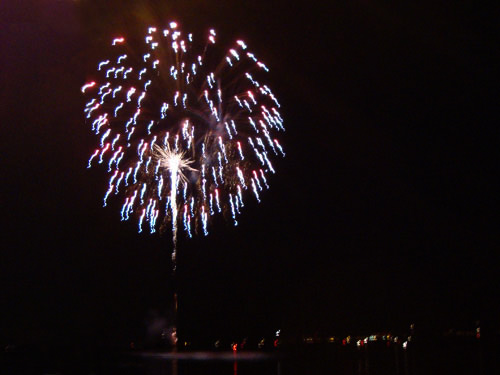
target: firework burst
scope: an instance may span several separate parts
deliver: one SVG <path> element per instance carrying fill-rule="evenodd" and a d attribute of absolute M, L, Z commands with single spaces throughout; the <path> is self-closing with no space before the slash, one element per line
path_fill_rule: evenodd
<path fill-rule="evenodd" d="M 240 39 L 225 52 L 216 47 L 216 32 L 211 29 L 202 44 L 196 44 L 191 34 L 184 34 L 173 21 L 164 30 L 150 27 L 141 43 L 127 42 L 123 36 L 113 39 L 109 58 L 98 63 L 95 78 L 84 85 L 80 90 L 90 97 L 84 109 L 85 116 L 100 142 L 88 161 L 88 167 L 97 164 L 105 166 L 110 176 L 104 199 L 104 207 L 112 195 L 122 195 L 121 218 L 126 221 L 133 215 L 138 216 L 138 231 L 142 232 L 146 226 L 152 234 L 171 223 L 174 244 L 173 257 L 175 261 L 178 224 L 182 226 L 188 237 L 199 231 L 207 235 L 209 218 L 219 213 L 232 218 L 235 225 L 244 205 L 244 195 L 252 195 L 259 203 L 262 190 L 268 188 L 267 175 L 275 172 L 271 161 L 273 157 L 286 155 L 275 135 L 285 130 L 279 110 L 280 104 L 269 87 L 261 79 L 269 70 L 248 48 Z"/>

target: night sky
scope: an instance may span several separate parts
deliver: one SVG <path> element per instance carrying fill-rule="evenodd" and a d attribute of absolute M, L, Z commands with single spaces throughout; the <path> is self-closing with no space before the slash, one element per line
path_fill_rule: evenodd
<path fill-rule="evenodd" d="M 248 204 L 235 228 L 230 221 L 214 220 L 208 236 L 189 240 L 180 235 L 177 287 L 179 291 L 180 329 L 185 336 L 203 339 L 267 334 L 281 328 L 287 335 L 365 333 L 405 329 L 411 323 L 440 331 L 453 327 L 474 327 L 476 319 L 497 328 L 499 324 L 498 147 L 500 140 L 498 108 L 498 37 L 495 10 L 475 6 L 396 5 L 378 1 L 355 1 L 348 4 L 311 5 L 306 1 L 72 1 L 68 0 L 6 1 L 0 3 L 0 98 L 1 160 L 0 343 L 93 342 L 122 346 L 133 340 L 144 340 L 157 322 L 167 319 L 172 287 L 170 264 L 171 238 L 137 233 L 135 221 L 120 223 L 118 199 L 102 209 L 107 180 L 103 168 L 86 169 L 87 161 L 97 142 L 84 120 L 81 87 L 106 53 L 110 40 L 120 33 L 142 35 L 148 26 L 177 19 L 183 30 L 199 35 L 212 26 L 228 41 L 242 37 L 271 70 L 268 80 L 280 100 L 287 130 L 282 142 L 288 156 L 274 165 L 277 171 L 260 204 Z"/>

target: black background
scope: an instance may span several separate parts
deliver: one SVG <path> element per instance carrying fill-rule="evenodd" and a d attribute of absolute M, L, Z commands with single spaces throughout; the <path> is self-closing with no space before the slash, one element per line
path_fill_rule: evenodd
<path fill-rule="evenodd" d="M 180 238 L 178 273 L 181 335 L 196 339 L 261 335 L 280 329 L 288 335 L 365 333 L 406 329 L 410 323 L 439 333 L 451 327 L 472 328 L 478 319 L 493 328 L 498 327 L 498 153 L 499 135 L 497 66 L 499 56 L 497 27 L 498 11 L 462 3 L 452 5 L 397 5 L 379 1 L 361 1 L 324 5 L 284 1 L 46 1 L 2 1 L 0 7 L 0 55 L 1 162 L 0 343 L 100 342 L 109 345 L 124 345 L 156 335 L 155 327 L 169 324 L 168 309 L 172 287 L 169 258 L 171 238 L 137 234 L 135 223 L 121 223 L 117 203 L 102 209 L 102 196 L 107 186 L 104 170 L 84 168 L 96 142 L 84 120 L 81 87 L 105 53 L 110 40 L 121 33 L 141 35 L 148 25 L 174 20 L 197 35 L 214 26 L 227 40 L 242 37 L 271 69 L 270 82 L 281 101 L 287 132 L 281 142 L 287 152 L 260 203 L 244 211 L 238 227 L 218 220 L 213 223 L 210 236 L 189 240 Z"/>

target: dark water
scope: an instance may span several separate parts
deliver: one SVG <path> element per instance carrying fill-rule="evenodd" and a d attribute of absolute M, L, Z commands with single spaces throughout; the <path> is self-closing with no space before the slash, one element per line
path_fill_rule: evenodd
<path fill-rule="evenodd" d="M 445 342 L 431 342 L 412 346 L 405 349 L 398 345 L 390 345 L 374 344 L 364 347 L 333 345 L 304 345 L 271 352 L 250 351 L 246 352 L 217 352 L 205 351 L 172 353 L 168 352 L 147 352 L 143 351 L 86 353 L 62 353 L 56 354 L 25 352 L 2 353 L 0 374 L 43 374 L 164 375 L 196 375 L 207 374 L 230 375 L 275 375 L 296 374 L 305 375 L 312 374 L 357 375 L 372 374 L 404 375 L 417 374 L 486 374 L 486 359 L 482 344 L 476 341 L 455 343 Z"/>

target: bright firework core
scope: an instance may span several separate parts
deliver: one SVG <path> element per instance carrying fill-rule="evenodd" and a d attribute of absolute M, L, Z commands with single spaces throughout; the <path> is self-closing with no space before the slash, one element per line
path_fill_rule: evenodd
<path fill-rule="evenodd" d="M 172 258 L 174 266 L 174 272 L 176 265 L 176 255 L 177 229 L 177 193 L 179 180 L 180 180 L 187 184 L 187 180 L 183 172 L 184 168 L 191 171 L 197 171 L 189 166 L 193 163 L 193 161 L 185 158 L 186 151 L 179 151 L 171 150 L 168 144 L 163 147 L 154 144 L 154 150 L 153 155 L 160 168 L 166 170 L 170 173 L 171 186 L 170 199 L 170 205 L 172 217 L 172 232 L 174 247 L 172 254 Z"/>
<path fill-rule="evenodd" d="M 111 196 L 123 194 L 122 221 L 137 215 L 139 233 L 148 223 L 151 233 L 164 229 L 171 223 L 174 246 L 173 257 L 175 261 L 175 248 L 179 222 L 189 237 L 198 230 L 207 235 L 209 218 L 219 213 L 232 218 L 235 225 L 244 205 L 244 196 L 251 194 L 258 203 L 262 191 L 268 188 L 268 174 L 276 173 L 271 162 L 273 157 L 285 155 L 276 135 L 284 131 L 279 102 L 268 85 L 261 79 L 269 72 L 267 66 L 248 50 L 246 44 L 240 40 L 224 51 L 216 47 L 216 32 L 210 29 L 202 43 L 197 43 L 191 34 L 183 33 L 175 22 L 164 29 L 149 27 L 142 44 L 128 44 L 125 37 L 113 38 L 107 58 L 97 64 L 97 72 L 80 90 L 91 97 L 84 110 L 93 132 L 99 137 L 99 145 L 89 159 L 88 168 L 94 163 L 105 164 L 110 175 L 108 188 L 104 197 L 104 206 Z"/>
<path fill-rule="evenodd" d="M 179 177 L 183 182 L 188 182 L 184 174 L 183 175 L 183 170 L 186 169 L 192 171 L 198 171 L 189 166 L 195 161 L 190 159 L 185 158 L 186 151 L 179 151 L 171 150 L 168 144 L 163 147 L 161 147 L 155 144 L 154 149 L 153 155 L 157 163 L 159 163 L 160 169 L 167 169 L 172 176 L 175 176 L 176 182 Z M 173 184 L 172 186 L 178 186 Z"/>

